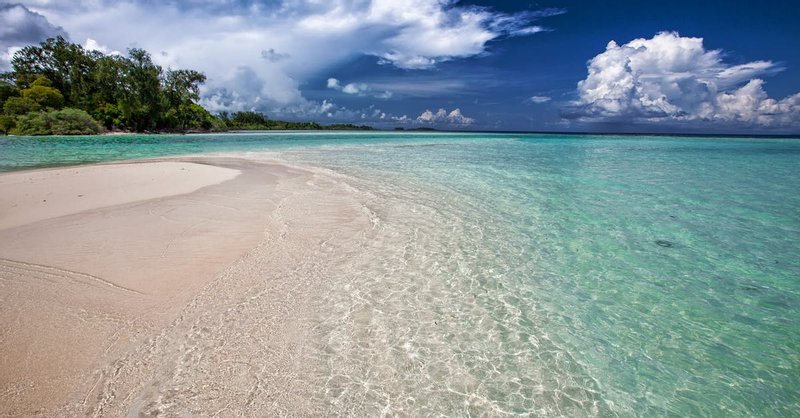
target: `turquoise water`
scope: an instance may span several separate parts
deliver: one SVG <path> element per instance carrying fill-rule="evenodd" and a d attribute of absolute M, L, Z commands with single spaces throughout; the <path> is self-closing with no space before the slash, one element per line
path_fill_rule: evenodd
<path fill-rule="evenodd" d="M 800 139 L 702 138 L 496 134 L 289 133 L 206 136 L 0 139 L 0 170 L 189 153 L 246 151 L 329 169 L 350 186 L 378 221 L 363 245 L 332 272 L 331 286 L 321 304 L 319 336 L 329 367 L 320 375 L 320 398 L 335 411 L 355 413 L 470 414 L 740 416 L 798 416 L 800 401 Z"/>

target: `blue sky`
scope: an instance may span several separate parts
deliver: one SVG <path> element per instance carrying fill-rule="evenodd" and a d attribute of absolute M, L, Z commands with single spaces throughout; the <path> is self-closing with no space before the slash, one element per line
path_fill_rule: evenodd
<path fill-rule="evenodd" d="M 791 1 L 526 1 L 367 0 L 183 1 L 90 1 L 25 0 L 0 3 L 0 66 L 7 67 L 9 57 L 19 47 L 59 34 L 88 48 L 120 54 L 133 46 L 144 48 L 164 67 L 198 69 L 209 75 L 201 103 L 212 111 L 258 110 L 280 119 L 362 123 L 382 128 L 405 127 L 481 130 L 727 133 L 800 133 L 800 24 L 800 6 Z"/>

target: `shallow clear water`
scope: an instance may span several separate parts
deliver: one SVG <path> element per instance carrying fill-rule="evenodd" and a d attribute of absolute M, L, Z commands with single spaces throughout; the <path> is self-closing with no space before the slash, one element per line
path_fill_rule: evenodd
<path fill-rule="evenodd" d="M 0 169 L 204 152 L 251 151 L 330 169 L 354 190 L 374 217 L 376 227 L 334 270 L 320 307 L 319 352 L 328 368 L 320 372 L 320 398 L 335 410 L 355 413 L 403 412 L 412 414 L 531 413 L 546 415 L 795 415 L 800 408 L 800 162 L 800 139 L 697 138 L 496 134 L 290 133 L 210 136 L 0 139 Z"/>

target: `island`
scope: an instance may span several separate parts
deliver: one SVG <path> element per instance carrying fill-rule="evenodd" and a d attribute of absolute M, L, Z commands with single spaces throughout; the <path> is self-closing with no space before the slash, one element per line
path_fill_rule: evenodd
<path fill-rule="evenodd" d="M 200 98 L 200 86 L 207 80 L 204 73 L 190 69 L 166 70 L 154 63 L 148 51 L 137 48 L 129 49 L 127 56 L 88 50 L 61 37 L 57 37 L 21 49 L 14 54 L 11 61 L 12 70 L 0 75 L 0 132 L 4 135 L 89 135 L 109 132 L 162 133 L 219 132 L 234 130 L 373 130 L 370 126 L 347 124 L 322 125 L 316 122 L 300 122 L 273 120 L 260 112 L 249 110 L 212 114 L 198 103 Z"/>

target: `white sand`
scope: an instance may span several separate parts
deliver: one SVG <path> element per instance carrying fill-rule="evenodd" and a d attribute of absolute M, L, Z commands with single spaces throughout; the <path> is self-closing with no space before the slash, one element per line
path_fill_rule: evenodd
<path fill-rule="evenodd" d="M 0 415 L 132 415 L 169 412 L 180 415 L 208 415 L 224 409 L 230 414 L 267 415 L 283 412 L 314 413 L 298 378 L 311 364 L 298 356 L 307 346 L 309 307 L 306 302 L 315 282 L 324 279 L 325 255 L 336 239 L 345 240 L 367 227 L 368 221 L 358 202 L 331 180 L 303 170 L 234 158 L 185 158 L 157 162 L 97 165 L 0 174 Z"/>
<path fill-rule="evenodd" d="M 232 179 L 240 173 L 235 170 L 214 166 L 180 162 L 152 162 L 146 163 L 79 166 L 67 168 L 17 172 L 0 176 L 0 230 L 37 221 L 99 208 L 192 192 L 202 187 Z"/>

